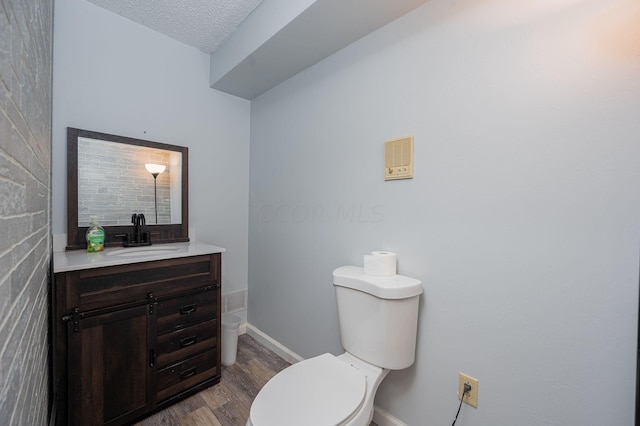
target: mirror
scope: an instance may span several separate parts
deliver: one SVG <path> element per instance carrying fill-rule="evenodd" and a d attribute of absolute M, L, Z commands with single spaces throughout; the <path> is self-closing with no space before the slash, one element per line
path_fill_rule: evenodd
<path fill-rule="evenodd" d="M 180 204 L 181 190 L 181 174 L 182 156 L 181 152 L 172 151 L 83 137 L 78 137 L 78 226 L 89 226 L 91 216 L 97 216 L 101 225 L 130 225 L 132 212 L 143 213 L 147 219 L 147 224 L 181 224 L 181 217 Z M 153 178 L 153 173 L 147 170 L 147 165 L 159 167 L 157 176 Z"/>
<path fill-rule="evenodd" d="M 147 230 L 151 232 L 152 243 L 160 243 L 188 241 L 188 149 L 184 147 L 73 128 L 67 128 L 68 170 L 68 249 L 86 248 L 85 234 L 89 224 L 90 216 L 97 216 L 106 233 L 105 246 L 122 245 L 122 238 L 115 235 L 132 232 L 131 216 L 135 213 L 143 213 L 146 218 Z"/>

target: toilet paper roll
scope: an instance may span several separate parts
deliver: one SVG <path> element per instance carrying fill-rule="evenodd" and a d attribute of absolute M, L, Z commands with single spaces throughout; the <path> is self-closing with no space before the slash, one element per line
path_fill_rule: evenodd
<path fill-rule="evenodd" d="M 374 251 L 369 255 L 364 255 L 364 272 L 366 275 L 379 276 L 391 276 L 396 275 L 397 258 L 395 253 L 386 251 Z"/>

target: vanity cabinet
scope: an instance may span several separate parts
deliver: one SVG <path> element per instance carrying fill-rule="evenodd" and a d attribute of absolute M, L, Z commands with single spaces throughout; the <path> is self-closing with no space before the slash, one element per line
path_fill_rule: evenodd
<path fill-rule="evenodd" d="M 129 424 L 211 385 L 219 383 L 221 371 L 221 314 L 220 309 L 221 253 L 201 255 L 61 272 L 55 274 L 53 293 L 53 380 L 57 395 L 57 425 L 114 425 Z"/>

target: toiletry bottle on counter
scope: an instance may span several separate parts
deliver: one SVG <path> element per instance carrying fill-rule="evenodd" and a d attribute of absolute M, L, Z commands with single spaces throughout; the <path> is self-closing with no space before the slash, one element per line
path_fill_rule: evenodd
<path fill-rule="evenodd" d="M 90 216 L 90 226 L 86 233 L 87 247 L 87 252 L 95 252 L 104 251 L 105 230 L 98 224 L 98 220 L 97 216 Z"/>

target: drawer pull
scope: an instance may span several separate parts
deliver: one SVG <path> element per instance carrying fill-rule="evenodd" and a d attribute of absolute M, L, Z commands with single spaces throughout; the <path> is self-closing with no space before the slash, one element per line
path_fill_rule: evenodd
<path fill-rule="evenodd" d="M 180 373 L 180 379 L 183 380 L 193 376 L 196 375 L 197 371 L 197 367 L 193 367 Z"/>
<path fill-rule="evenodd" d="M 196 311 L 197 309 L 197 304 L 195 303 L 193 304 L 192 304 L 180 307 L 179 311 L 180 313 L 180 315 L 187 315 L 192 313 Z"/>
<path fill-rule="evenodd" d="M 180 347 L 183 348 L 191 345 L 197 342 L 197 336 L 195 335 L 187 337 L 180 339 Z"/>

